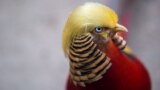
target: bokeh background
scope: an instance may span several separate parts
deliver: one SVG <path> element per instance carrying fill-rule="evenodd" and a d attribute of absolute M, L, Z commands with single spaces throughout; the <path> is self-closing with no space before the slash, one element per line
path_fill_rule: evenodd
<path fill-rule="evenodd" d="M 160 32 L 159 28 L 160 20 L 160 0 L 87 0 L 25 0 L 0 0 L 0 90 L 64 90 L 69 67 L 67 59 L 65 59 L 61 46 L 61 41 L 64 24 L 70 12 L 77 6 L 89 1 L 96 1 L 103 4 L 107 5 L 113 8 L 118 14 L 120 18 L 120 23 L 126 26 L 129 30 L 126 40 L 127 38 L 128 43 L 135 53 L 141 60 L 144 64 L 148 70 L 150 74 L 152 82 L 152 90 L 159 90 L 160 88 L 160 41 Z"/>

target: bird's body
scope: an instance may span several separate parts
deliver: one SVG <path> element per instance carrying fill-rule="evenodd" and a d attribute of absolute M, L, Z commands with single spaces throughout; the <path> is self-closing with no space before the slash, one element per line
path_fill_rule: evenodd
<path fill-rule="evenodd" d="M 98 81 L 91 84 L 89 84 L 85 87 L 77 86 L 74 85 L 69 75 L 69 77 L 67 83 L 66 90 L 151 90 L 150 81 L 148 74 L 146 70 L 139 60 L 135 57 L 135 56 L 124 53 L 121 52 L 123 51 L 118 50 L 118 48 L 117 47 L 112 45 L 112 48 L 110 48 L 111 50 L 106 51 L 107 55 L 111 58 L 112 66 L 108 71 L 104 74 L 102 79 Z"/>
<path fill-rule="evenodd" d="M 120 36 L 117 33 L 121 31 L 127 31 L 127 29 L 123 26 L 117 23 L 118 19 L 116 13 L 108 7 L 106 7 L 103 5 L 96 3 L 88 3 L 76 9 L 71 14 L 65 26 L 65 28 L 63 34 L 63 48 L 65 53 L 69 60 L 70 66 L 70 70 L 69 77 L 67 83 L 66 90 L 151 90 L 150 79 L 148 74 L 146 70 L 140 61 L 130 52 L 129 52 L 125 50 L 129 47 L 127 46 L 126 48 L 126 41 Z"/>

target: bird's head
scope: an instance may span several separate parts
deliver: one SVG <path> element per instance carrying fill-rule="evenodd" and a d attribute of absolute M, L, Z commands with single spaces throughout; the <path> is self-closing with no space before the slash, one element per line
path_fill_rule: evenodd
<path fill-rule="evenodd" d="M 95 42 L 100 45 L 101 44 L 105 42 L 105 43 L 110 40 L 110 39 L 114 33 L 122 31 L 127 31 L 127 29 L 123 26 L 119 24 L 118 23 L 118 18 L 116 13 L 110 8 L 101 4 L 95 3 L 87 3 L 83 5 L 76 8 L 70 15 L 68 19 L 64 28 L 63 37 L 63 48 L 66 55 L 68 52 L 68 50 L 72 42 L 77 35 L 81 35 L 87 33 L 91 33 L 91 35 L 93 35 Z"/>

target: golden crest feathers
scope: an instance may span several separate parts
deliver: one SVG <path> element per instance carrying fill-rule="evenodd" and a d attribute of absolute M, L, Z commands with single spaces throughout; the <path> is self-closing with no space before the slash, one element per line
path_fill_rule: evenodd
<path fill-rule="evenodd" d="M 89 32 L 95 28 L 97 26 L 104 26 L 113 28 L 117 24 L 118 20 L 117 14 L 111 9 L 108 7 L 104 5 L 97 3 L 86 3 L 83 5 L 78 7 L 74 10 L 73 11 L 69 16 L 64 28 L 63 34 L 63 38 L 62 42 L 63 44 L 63 48 L 66 55 L 68 53 L 68 49 L 69 47 L 72 42 L 73 38 L 77 35 L 82 34 L 88 32 Z"/>

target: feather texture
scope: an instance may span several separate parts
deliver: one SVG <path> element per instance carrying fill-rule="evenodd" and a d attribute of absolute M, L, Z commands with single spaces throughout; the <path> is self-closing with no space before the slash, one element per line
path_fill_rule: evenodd
<path fill-rule="evenodd" d="M 106 56 L 106 54 L 98 49 L 97 45 L 93 42 L 93 38 L 91 34 L 87 33 L 87 34 L 79 36 L 76 37 L 71 45 L 69 52 L 70 66 L 70 74 L 74 84 L 77 85 L 85 87 L 86 85 L 86 84 L 95 82 L 96 81 L 97 81 L 103 77 L 102 75 L 105 74 L 105 73 L 111 66 L 110 58 Z"/>
<path fill-rule="evenodd" d="M 67 54 L 71 43 L 72 42 L 74 37 L 77 35 L 81 35 L 85 33 L 87 33 L 93 30 L 95 28 L 93 27 L 100 26 L 105 26 L 110 28 L 114 28 L 116 26 L 118 19 L 116 13 L 112 10 L 110 8 L 98 3 L 87 3 L 83 5 L 76 8 L 69 16 L 64 28 L 63 35 L 63 47 L 65 54 Z"/>

